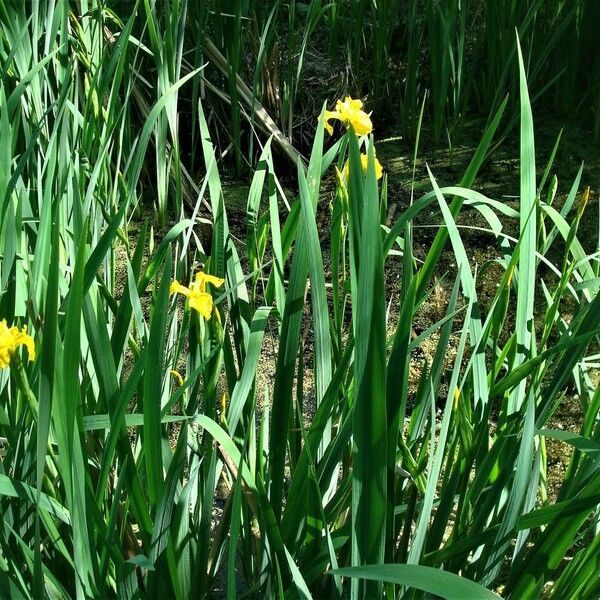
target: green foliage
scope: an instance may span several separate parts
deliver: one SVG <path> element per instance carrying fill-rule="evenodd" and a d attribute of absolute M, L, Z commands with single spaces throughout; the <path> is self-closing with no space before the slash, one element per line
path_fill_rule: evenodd
<path fill-rule="evenodd" d="M 133 21 L 131 44 L 124 57 L 131 68 L 130 93 L 135 109 L 130 117 L 147 116 L 149 107 L 189 71 L 202 67 L 204 71 L 183 89 L 172 90 L 153 127 L 156 163 L 148 196 L 156 206 L 163 225 L 170 211 L 180 217 L 183 203 L 195 203 L 194 173 L 200 168 L 198 102 L 202 98 L 218 157 L 227 156 L 237 177 L 249 167 L 254 167 L 261 153 L 259 136 L 273 136 L 274 144 L 294 161 L 311 147 L 313 119 L 322 103 L 349 94 L 368 97 L 371 108 L 388 117 L 382 125 L 399 125 L 406 139 L 413 140 L 417 130 L 420 107 L 426 98 L 426 122 L 435 146 L 459 142 L 462 125 L 475 114 L 491 119 L 508 95 L 511 118 L 504 125 L 506 132 L 516 125 L 519 112 L 518 59 L 513 37 L 516 30 L 522 42 L 524 67 L 533 93 L 531 101 L 561 116 L 576 117 L 599 137 L 600 59 L 590 49 L 594 44 L 594 24 L 599 16 L 597 3 L 584 1 L 502 0 L 484 3 L 461 0 L 376 0 L 293 0 L 285 3 L 280 0 L 170 0 L 115 3 L 114 13 L 97 0 L 88 5 L 101 7 L 94 14 L 105 28 L 106 40 L 97 46 L 85 27 L 76 28 L 82 39 L 80 55 L 92 66 L 103 58 L 102 47 L 120 39 L 121 21 Z"/>
<path fill-rule="evenodd" d="M 334 0 L 328 3 L 317 0 L 291 2 L 244 0 L 232 0 L 226 3 L 214 3 L 204 32 L 228 60 L 227 67 L 218 67 L 227 80 L 230 125 L 234 149 L 240 144 L 240 106 L 265 107 L 282 133 L 297 146 L 303 143 L 296 132 L 307 118 L 302 106 L 310 99 L 300 93 L 304 77 L 314 78 L 315 65 L 328 65 L 333 74 L 346 72 L 339 95 L 346 90 L 369 97 L 370 105 L 378 112 L 386 111 L 398 118 L 406 136 L 412 140 L 416 132 L 420 103 L 427 96 L 429 118 L 434 144 L 453 143 L 466 116 L 474 111 L 492 116 L 508 94 L 511 99 L 511 113 L 516 116 L 506 126 L 513 127 L 519 107 L 519 77 L 514 34 L 516 29 L 522 42 L 526 74 L 535 94 L 531 100 L 551 106 L 561 115 L 577 115 L 592 126 L 596 138 L 599 130 L 598 90 L 600 83 L 600 63 L 597 53 L 591 52 L 599 9 L 597 3 L 580 0 L 566 2 L 535 0 L 501 0 L 483 3 L 466 0 L 405 0 Z M 250 102 L 237 95 L 243 80 L 252 98 Z M 224 90 L 211 99 L 217 111 Z M 319 101 L 330 98 L 332 92 L 325 90 Z M 250 115 L 252 123 L 261 123 L 258 114 Z"/>
<path fill-rule="evenodd" d="M 193 67 L 186 68 L 186 36 L 211 34 L 225 52 L 234 165 L 243 163 L 240 102 L 253 102 L 261 85 L 257 76 L 250 92 L 240 84 L 248 14 L 261 26 L 258 57 L 266 62 L 281 12 L 290 20 L 286 45 L 301 57 L 287 75 L 282 129 L 289 134 L 308 39 L 321 21 L 340 37 L 347 9 L 367 30 L 373 14 L 384 24 L 373 47 L 380 94 L 394 2 L 252 4 L 139 1 L 124 22 L 101 1 L 63 1 L 0 6 L 0 318 L 26 329 L 35 338 L 36 358 L 10 348 L 11 367 L 0 370 L 0 596 L 13 598 L 197 598 L 219 591 L 229 597 L 427 597 L 536 598 L 545 585 L 549 597 L 594 597 L 598 593 L 600 397 L 595 376 L 600 319 L 598 247 L 592 251 L 577 237 L 590 190 L 576 206 L 581 170 L 561 211 L 553 207 L 552 153 L 542 181 L 537 181 L 526 59 L 514 39 L 505 46 L 519 58 L 521 191 L 518 211 L 471 189 L 508 105 L 501 85 L 489 125 L 459 186 L 440 187 L 430 170 L 431 191 L 414 199 L 389 227 L 385 223 L 388 183 L 377 179 L 374 135 L 356 136 L 351 126 L 325 151 L 323 106 L 307 163 L 297 156 L 297 198 L 287 198 L 275 169 L 279 127 L 262 147 L 246 201 L 246 243 L 239 243 L 224 197 L 223 165 L 210 131 L 219 111 L 200 99 L 206 80 L 199 46 Z M 461 213 L 476 210 L 496 255 L 498 286 L 485 306 L 480 300 L 481 280 L 462 239 Z M 457 270 L 449 275 L 440 318 L 417 336 L 414 326 L 431 294 L 443 251 L 452 251 Z M 465 19 L 449 2 L 432 5 L 425 21 L 440 48 L 464 37 Z M 416 261 L 411 226 L 432 204 L 439 207 L 443 222 L 424 261 Z M 549 438 L 574 448 L 555 499 L 546 488 Z M 196 190 L 180 140 L 183 90 L 192 98 L 190 136 L 198 144 L 189 162 L 201 164 L 204 176 Z M 583 417 L 579 432 L 555 431 L 549 418 L 575 386 Z M 455 85 L 463 50 L 441 58 L 435 84 L 440 90 Z M 403 96 L 404 108 L 421 106 L 414 73 Z M 328 205 L 320 183 L 336 167 L 338 183 Z M 413 382 L 414 355 L 426 342 L 432 349 Z M 357 59 L 366 51 L 361 34 L 347 40 Z M 173 295 L 172 280 L 180 281 L 187 296 Z M 423 36 L 415 32 L 408 45 L 415 53 Z M 194 307 L 210 301 L 209 319 Z M 156 208 L 156 226 L 141 219 Z M 321 240 L 323 215 L 328 219 L 328 237 Z M 390 271 L 400 275 L 391 287 L 385 280 Z M 451 113 L 457 119 L 462 100 L 456 98 Z M 431 122 L 441 131 L 448 114 Z M 422 116 L 411 120 L 419 134 Z"/>

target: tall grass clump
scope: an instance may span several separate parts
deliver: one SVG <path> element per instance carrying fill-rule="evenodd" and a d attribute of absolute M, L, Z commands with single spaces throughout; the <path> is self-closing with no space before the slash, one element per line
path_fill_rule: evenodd
<path fill-rule="evenodd" d="M 388 1 L 280 2 L 236 1 L 212 4 L 203 31 L 209 64 L 205 75 L 208 85 L 210 106 L 224 119 L 229 110 L 229 131 L 239 172 L 239 148 L 249 148 L 245 158 L 252 165 L 258 157 L 252 134 L 254 126 L 274 134 L 304 152 L 310 146 L 305 124 L 309 117 L 305 107 L 314 105 L 313 93 L 303 93 L 303 83 L 322 77 L 324 84 L 320 101 L 348 90 L 368 98 L 373 109 L 397 118 L 406 138 L 414 141 L 421 104 L 426 97 L 427 120 L 435 146 L 455 143 L 468 114 L 492 118 L 508 94 L 511 117 L 518 115 L 519 82 L 514 66 L 517 58 L 514 43 L 515 30 L 523 42 L 525 70 L 533 90 L 532 101 L 560 116 L 574 117 L 589 125 L 597 138 L 599 69 L 596 53 L 589 52 L 595 41 L 596 4 L 579 0 L 567 3 L 536 0 L 482 3 L 454 0 L 397 3 Z M 512 129 L 517 121 L 513 117 L 502 127 Z M 213 66 L 225 79 L 218 83 Z M 221 63 L 214 51 L 228 59 Z"/>
<path fill-rule="evenodd" d="M 387 116 L 391 124 L 400 126 L 406 139 L 414 141 L 420 107 L 426 97 L 426 119 L 435 145 L 453 144 L 461 138 L 461 126 L 474 115 L 491 119 L 508 93 L 511 117 L 518 114 L 519 81 L 515 74 L 514 31 L 518 32 L 523 45 L 525 70 L 534 93 L 531 100 L 559 116 L 576 117 L 597 135 L 599 68 L 596 53 L 588 52 L 595 42 L 596 3 L 581 0 L 566 2 L 534 0 L 479 3 L 466 0 L 410 0 L 403 4 L 389 0 L 323 1 L 238 0 L 216 1 L 182 0 L 152 1 L 110 3 L 112 10 L 101 2 L 68 3 L 73 15 L 86 15 L 87 6 L 103 25 L 106 44 L 113 44 L 123 23 L 133 19 L 131 45 L 129 52 L 134 119 L 139 127 L 151 106 L 181 76 L 200 66 L 203 70 L 187 89 L 171 94 L 155 125 L 155 172 L 150 190 L 163 224 L 170 209 L 180 218 L 182 203 L 193 204 L 193 173 L 199 168 L 197 100 L 202 99 L 207 109 L 207 118 L 218 156 L 228 157 L 237 177 L 256 164 L 261 151 L 256 137 L 274 136 L 276 157 L 282 152 L 293 160 L 311 150 L 310 121 L 324 100 L 350 92 L 368 98 L 372 108 Z M 508 130 L 516 124 L 514 117 L 505 123 Z"/>
<path fill-rule="evenodd" d="M 67 1 L 34 3 L 30 10 L 15 0 L 0 10 L 0 201 L 0 596 L 10 598 L 197 598 L 216 593 L 230 597 L 475 598 L 596 597 L 600 591 L 597 570 L 600 471 L 598 467 L 600 394 L 595 376 L 600 328 L 598 249 L 578 239 L 591 191 L 579 192 L 580 170 L 561 209 L 556 208 L 551 156 L 540 181 L 537 177 L 532 113 L 523 57 L 517 45 L 520 110 L 520 204 L 518 210 L 473 190 L 474 181 L 499 129 L 508 102 L 498 105 L 458 186 L 441 186 L 429 170 L 430 190 L 410 203 L 392 224 L 386 224 L 389 181 L 377 157 L 377 113 L 367 114 L 361 101 L 347 97 L 319 115 L 308 160 L 296 160 L 297 195 L 288 198 L 275 170 L 276 132 L 260 148 L 246 199 L 243 244 L 225 203 L 222 157 L 211 136 L 211 110 L 200 97 L 202 67 L 184 69 L 187 2 L 139 2 L 130 18 L 122 22 L 102 3 L 81 1 L 75 14 Z M 200 180 L 191 187 L 178 138 L 180 94 L 192 88 Z M 489 264 L 474 266 L 466 249 L 460 216 L 475 210 L 496 254 Z M 416 326 L 445 252 L 450 251 L 457 269 L 446 275 L 439 319 L 420 331 Z M 414 239 L 415 219 L 435 207 L 442 221 L 426 257 L 418 256 Z M 578 432 L 553 429 L 551 416 L 575 388 L 583 418 Z M 573 448 L 558 491 L 548 489 L 548 439 Z M 497 285 L 489 302 L 479 301 L 483 271 L 497 273 Z M 335 172 L 335 190 L 327 203 L 321 182 Z M 415 355 L 426 343 L 432 350 L 415 374 Z M 140 14 L 151 45 L 140 40 Z M 136 69 L 153 61 L 148 78 Z M 327 219 L 328 239 L 321 240 L 323 216 Z"/>

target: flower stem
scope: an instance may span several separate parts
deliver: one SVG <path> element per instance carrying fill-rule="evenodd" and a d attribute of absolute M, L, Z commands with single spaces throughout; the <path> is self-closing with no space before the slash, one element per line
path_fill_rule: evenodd
<path fill-rule="evenodd" d="M 11 358 L 10 365 L 11 371 L 17 383 L 18 387 L 25 398 L 33 415 L 35 421 L 37 421 L 38 415 L 38 402 L 29 385 L 28 378 L 21 360 L 16 354 L 13 354 Z"/>

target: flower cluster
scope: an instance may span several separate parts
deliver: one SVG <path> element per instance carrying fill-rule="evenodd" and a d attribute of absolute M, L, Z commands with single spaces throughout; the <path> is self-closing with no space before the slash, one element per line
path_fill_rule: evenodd
<path fill-rule="evenodd" d="M 347 128 L 351 125 L 357 135 L 368 135 L 373 129 L 370 117 L 370 113 L 368 114 L 362 110 L 363 102 L 358 99 L 353 99 L 348 95 L 344 101 L 338 100 L 334 111 L 325 111 L 325 118 L 324 127 L 331 136 L 333 133 L 333 127 L 328 121 L 335 119 L 340 121 Z"/>
<path fill-rule="evenodd" d="M 8 367 L 19 346 L 23 346 L 27 347 L 29 360 L 35 360 L 35 347 L 33 338 L 27 332 L 27 327 L 23 326 L 22 330 L 14 326 L 9 328 L 5 319 L 0 322 L 0 369 Z"/>
<path fill-rule="evenodd" d="M 339 121 L 348 128 L 352 126 L 355 133 L 359 136 L 367 135 L 371 133 L 373 128 L 370 116 L 371 113 L 366 113 L 363 109 L 363 102 L 358 99 L 353 99 L 347 95 L 344 101 L 338 100 L 334 111 L 325 110 L 324 127 L 331 136 L 333 133 L 333 127 L 329 121 L 334 119 Z M 383 174 L 383 167 L 375 156 L 375 169 L 376 179 L 379 180 Z M 347 181 L 349 176 L 349 161 L 346 161 L 342 172 L 338 173 L 338 177 L 343 177 L 344 181 Z M 368 163 L 368 154 L 362 152 L 361 156 L 362 172 L 366 175 Z"/>
<path fill-rule="evenodd" d="M 206 292 L 206 284 L 209 283 L 217 287 L 223 286 L 224 280 L 215 276 L 207 274 L 199 270 L 189 287 L 183 286 L 175 279 L 170 286 L 170 294 L 181 294 L 188 298 L 189 306 L 200 313 L 206 320 L 210 320 L 213 310 L 213 299 L 210 293 Z"/>

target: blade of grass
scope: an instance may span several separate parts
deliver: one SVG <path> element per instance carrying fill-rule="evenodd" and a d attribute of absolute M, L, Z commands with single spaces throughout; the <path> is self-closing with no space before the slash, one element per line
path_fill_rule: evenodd
<path fill-rule="evenodd" d="M 536 261 L 535 257 L 537 228 L 536 221 L 536 179 L 533 122 L 522 53 L 517 36 L 517 46 L 519 61 L 521 107 L 521 141 L 520 148 L 521 172 L 520 193 L 520 240 L 521 244 L 517 280 L 516 332 L 517 342 L 517 351 L 513 367 L 517 367 L 534 354 L 532 333 L 533 329 L 535 294 Z M 522 381 L 510 395 L 508 408 L 509 414 L 519 410 L 525 399 L 525 381 Z"/>

